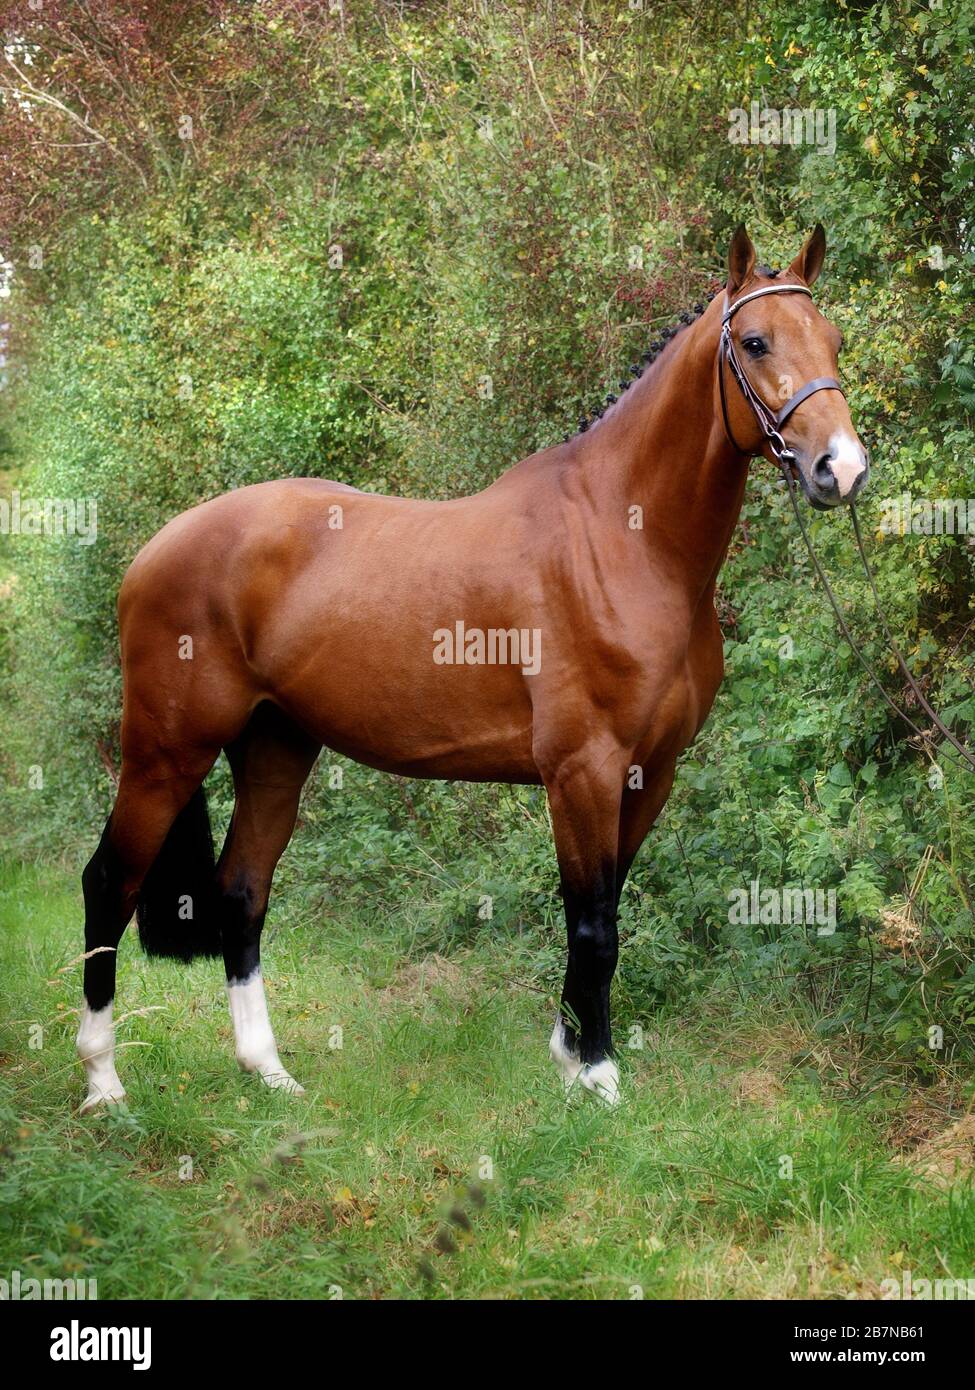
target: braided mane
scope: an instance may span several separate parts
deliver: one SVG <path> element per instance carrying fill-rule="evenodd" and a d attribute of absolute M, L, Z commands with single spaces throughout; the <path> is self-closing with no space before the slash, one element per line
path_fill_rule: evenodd
<path fill-rule="evenodd" d="M 633 380 L 641 377 L 646 369 L 653 364 L 669 343 L 679 332 L 702 314 L 720 291 L 715 290 L 706 295 L 703 302 L 696 303 L 691 311 L 684 311 L 679 314 L 677 323 L 662 330 L 637 361 L 629 366 L 630 377 L 621 381 L 618 386 L 619 393 L 623 393 L 633 384 Z M 619 396 L 611 391 L 599 406 L 580 419 L 576 433 L 584 433 L 602 417 L 606 410 L 618 401 Z M 774 279 L 781 273 L 781 269 L 771 269 L 766 266 L 757 266 L 754 271 L 756 275 Z M 566 434 L 563 442 L 568 442 L 574 435 Z"/>

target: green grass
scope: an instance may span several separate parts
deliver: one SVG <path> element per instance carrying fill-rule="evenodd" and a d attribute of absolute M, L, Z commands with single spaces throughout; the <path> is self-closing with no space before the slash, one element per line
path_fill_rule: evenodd
<path fill-rule="evenodd" d="M 586 1093 L 564 1098 L 545 1054 L 554 1002 L 521 943 L 491 934 L 450 958 L 415 956 L 416 904 L 310 912 L 307 885 L 284 886 L 264 939 L 272 1015 L 286 1064 L 308 1090 L 300 1101 L 270 1091 L 236 1070 L 219 964 L 148 962 L 130 934 L 123 940 L 119 973 L 119 1069 L 130 1096 L 127 1107 L 79 1118 L 83 1087 L 72 1044 L 80 995 L 80 898 L 75 877 L 17 869 L 0 878 L 2 1017 L 0 1021 L 0 1276 L 97 1277 L 99 1297 L 179 1298 L 381 1297 L 630 1298 L 636 1285 L 646 1298 L 876 1297 L 880 1280 L 909 1267 L 920 1277 L 969 1277 L 975 1266 L 975 1198 L 969 1181 L 942 1191 L 894 1160 L 898 1138 L 946 1126 L 958 1109 L 944 1090 L 839 1084 L 856 1069 L 843 1052 L 827 1054 L 799 1015 L 708 995 L 647 1017 L 643 1050 L 622 1052 L 625 1104 L 611 1113 Z"/>

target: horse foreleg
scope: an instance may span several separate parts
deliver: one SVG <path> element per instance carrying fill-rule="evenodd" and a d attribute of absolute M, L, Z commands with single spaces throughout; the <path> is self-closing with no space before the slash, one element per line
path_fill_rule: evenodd
<path fill-rule="evenodd" d="M 631 768 L 628 773 L 622 797 L 619 824 L 616 889 L 618 905 L 628 874 L 639 850 L 668 799 L 673 784 L 676 767 L 676 760 L 670 759 L 658 767 Z"/>
<path fill-rule="evenodd" d="M 560 1008 L 550 1042 L 550 1054 L 562 1072 L 567 1087 L 577 1084 L 594 1091 L 612 1105 L 618 1100 L 619 1079 L 612 1046 L 609 997 L 618 954 L 616 877 L 618 832 L 624 768 L 618 757 L 603 753 L 590 757 L 572 757 L 545 778 L 559 865 L 568 939 L 568 959 Z"/>

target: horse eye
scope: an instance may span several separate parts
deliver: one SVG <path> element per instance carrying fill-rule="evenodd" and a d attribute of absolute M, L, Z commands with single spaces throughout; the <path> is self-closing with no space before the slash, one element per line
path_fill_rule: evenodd
<path fill-rule="evenodd" d="M 743 340 L 743 346 L 750 356 L 757 358 L 763 356 L 767 351 L 766 346 L 762 339 L 754 337 L 750 337 Z"/>

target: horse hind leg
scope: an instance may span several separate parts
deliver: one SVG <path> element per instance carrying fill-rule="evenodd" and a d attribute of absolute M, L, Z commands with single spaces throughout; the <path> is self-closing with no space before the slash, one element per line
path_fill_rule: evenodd
<path fill-rule="evenodd" d="M 301 1095 L 304 1091 L 281 1063 L 269 1017 L 260 963 L 260 942 L 274 870 L 291 836 L 297 816 L 301 790 L 322 746 L 307 736 L 272 704 L 259 705 L 241 737 L 226 749 L 234 777 L 236 800 L 230 828 L 217 868 L 217 907 L 226 972 L 228 1000 L 234 1030 L 236 1058 L 244 1071 L 257 1073 L 267 1085 Z"/>
<path fill-rule="evenodd" d="M 126 1096 L 115 1065 L 115 1034 L 113 1017 L 117 947 L 134 907 L 134 894 L 128 907 L 124 905 L 131 894 L 125 885 L 125 869 L 112 843 L 112 818 L 105 825 L 99 845 L 84 871 L 82 878 L 85 907 L 84 1003 L 75 1044 L 87 1077 L 87 1093 L 80 1112 L 85 1113 L 104 1103 L 121 1101 Z"/>
<path fill-rule="evenodd" d="M 197 806 L 188 811 L 214 758 L 201 756 L 198 766 L 175 773 L 164 767 L 123 764 L 116 802 L 97 849 L 83 872 L 85 923 L 84 1003 L 76 1046 L 87 1075 L 87 1096 L 81 1108 L 83 1114 L 103 1103 L 121 1101 L 125 1094 L 116 1069 L 113 1013 L 118 945 L 135 909 L 146 874 L 159 855 L 177 821 L 188 815 L 197 824 Z"/>

